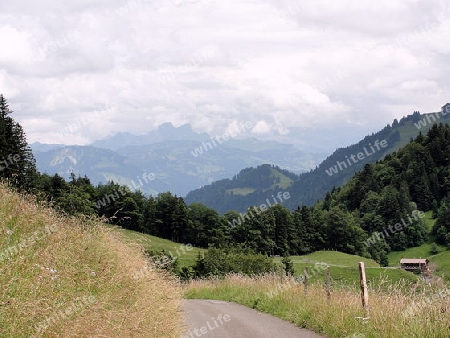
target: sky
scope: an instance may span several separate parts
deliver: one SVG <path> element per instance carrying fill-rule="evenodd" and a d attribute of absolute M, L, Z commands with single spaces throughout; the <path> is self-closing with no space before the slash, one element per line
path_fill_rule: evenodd
<path fill-rule="evenodd" d="M 120 132 L 143 134 L 166 122 L 179 126 L 188 122 L 197 132 L 206 132 L 214 136 L 237 130 L 242 123 L 253 124 L 241 136 L 276 140 L 293 143 L 300 138 L 303 130 L 323 135 L 324 143 L 330 134 L 338 136 L 348 145 L 417 110 L 423 113 L 439 111 L 441 106 L 450 101 L 450 1 L 446 0 L 179 0 L 92 0 L 62 1 L 0 0 L 0 92 L 7 98 L 16 121 L 22 124 L 30 142 L 76 144 L 87 144 Z"/>

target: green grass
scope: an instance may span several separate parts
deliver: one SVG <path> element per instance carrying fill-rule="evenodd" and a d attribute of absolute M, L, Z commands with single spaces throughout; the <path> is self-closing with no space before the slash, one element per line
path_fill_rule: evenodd
<path fill-rule="evenodd" d="M 236 275 L 230 275 L 223 279 L 216 279 L 197 281 L 193 281 L 185 286 L 185 297 L 195 299 L 213 299 L 231 301 L 268 313 L 291 322 L 300 327 L 310 329 L 330 337 L 398 338 L 409 337 L 445 338 L 450 336 L 450 317 L 441 309 L 450 306 L 446 301 L 425 302 L 428 296 L 413 292 L 409 283 L 402 282 L 395 285 L 390 284 L 388 291 L 382 289 L 369 286 L 369 298 L 370 314 L 365 313 L 362 307 L 359 290 L 332 288 L 329 300 L 322 284 L 316 283 L 309 286 L 305 295 L 303 286 L 285 278 L 283 284 L 269 276 L 261 276 L 252 278 Z M 413 317 L 404 315 L 409 309 L 421 311 L 424 315 Z M 360 317 L 369 317 L 367 321 L 361 321 Z M 435 288 L 433 294 L 442 290 Z"/>
<path fill-rule="evenodd" d="M 418 247 L 409 248 L 403 251 L 398 251 L 389 253 L 388 256 L 389 262 L 389 266 L 398 266 L 401 258 L 427 258 L 429 259 L 434 256 L 430 253 L 430 249 L 431 243 L 425 243 Z M 445 252 L 446 248 L 442 246 L 438 245 L 438 252 Z"/>
<path fill-rule="evenodd" d="M 296 264 L 301 263 L 326 263 L 331 266 L 340 266 L 344 267 L 353 266 L 357 266 L 358 262 L 364 262 L 366 267 L 380 267 L 380 265 L 371 259 L 364 258 L 360 256 L 347 254 L 345 253 L 334 251 L 318 251 L 307 255 L 299 256 L 291 256 L 291 260 Z M 275 261 L 281 261 L 281 258 L 276 258 Z"/>
<path fill-rule="evenodd" d="M 436 120 L 436 122 L 427 123 L 427 125 L 419 130 L 412 121 L 406 122 L 403 126 L 399 127 L 400 139 L 394 146 L 394 150 L 398 150 L 408 144 L 412 137 L 414 140 L 418 135 L 420 130 L 422 133 L 422 135 L 426 135 L 431 127 L 432 127 L 433 123 L 444 123 L 442 124 L 448 123 L 450 124 L 450 115 L 443 116 L 439 114 L 440 118 Z M 423 114 L 420 119 L 420 120 L 424 119 L 427 114 Z M 433 112 L 429 114 L 434 115 Z"/>
<path fill-rule="evenodd" d="M 228 194 L 231 194 L 245 196 L 254 192 L 257 189 L 249 188 L 235 188 L 226 190 L 227 195 Z"/>
<path fill-rule="evenodd" d="M 430 257 L 429 260 L 431 269 L 436 269 L 435 272 L 436 275 L 443 277 L 446 281 L 450 281 L 450 251 L 447 250 L 447 251 L 439 253 Z"/>
<path fill-rule="evenodd" d="M 332 281 L 336 286 L 358 288 L 359 286 L 359 277 L 358 262 L 365 262 L 367 280 L 369 284 L 376 286 L 383 284 L 388 280 L 391 284 L 395 284 L 405 280 L 409 283 L 413 283 L 417 281 L 417 276 L 411 273 L 399 269 L 382 267 L 373 260 L 354 255 L 333 251 L 319 251 L 308 255 L 300 256 L 290 256 L 293 263 L 296 276 L 303 275 L 306 267 L 309 269 L 310 281 L 313 283 L 317 282 L 324 283 L 326 271 L 320 268 L 321 265 L 315 265 L 318 263 L 325 263 L 330 266 L 330 272 Z M 273 260 L 279 264 L 282 258 L 278 257 Z"/>
<path fill-rule="evenodd" d="M 403 251 L 392 252 L 388 254 L 389 266 L 393 267 L 398 266 L 401 258 L 429 258 L 431 270 L 435 270 L 435 274 L 439 276 L 444 276 L 446 280 L 450 280 L 450 253 L 445 246 L 437 245 L 438 253 L 434 255 L 431 252 L 431 244 L 434 243 L 434 237 L 430 235 L 427 242 L 417 247 L 409 248 Z M 425 212 L 425 216 L 424 220 L 430 232 L 433 227 L 436 220 L 432 218 L 432 211 Z"/>
<path fill-rule="evenodd" d="M 203 252 L 206 250 L 178 243 L 168 240 L 145 234 L 139 233 L 134 231 L 123 229 L 122 231 L 125 237 L 131 241 L 137 243 L 149 251 L 160 251 L 164 250 L 168 254 L 172 253 L 172 256 L 178 258 L 179 266 L 181 267 L 185 267 L 194 265 L 199 252 Z"/>
<path fill-rule="evenodd" d="M 289 187 L 293 184 L 293 180 L 281 173 L 273 168 L 271 168 L 272 177 L 273 176 L 279 178 L 280 181 L 272 186 L 271 189 L 279 188 L 283 189 L 287 189 Z"/>

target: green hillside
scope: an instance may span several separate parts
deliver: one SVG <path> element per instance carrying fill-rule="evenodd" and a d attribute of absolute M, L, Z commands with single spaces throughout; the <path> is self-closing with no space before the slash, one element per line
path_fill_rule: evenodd
<path fill-rule="evenodd" d="M 356 266 L 360 262 L 364 262 L 366 267 L 380 267 L 380 265 L 371 259 L 364 258 L 360 256 L 356 255 L 352 255 L 340 252 L 334 251 L 318 251 L 307 255 L 297 256 L 290 256 L 294 264 L 313 263 L 325 263 L 331 266 L 348 267 L 352 266 Z M 281 261 L 281 258 L 277 258 L 276 261 L 278 260 Z"/>
<path fill-rule="evenodd" d="M 434 236 L 430 235 L 428 241 L 420 246 L 409 248 L 403 251 L 393 251 L 388 254 L 389 266 L 394 267 L 399 266 L 400 259 L 405 258 L 427 258 L 430 262 L 430 268 L 434 273 L 435 275 L 443 277 L 447 280 L 450 280 L 450 251 L 444 246 L 440 245 L 436 245 L 438 252 L 437 254 L 432 254 L 431 250 L 431 246 L 434 242 Z M 436 220 L 432 218 L 432 212 L 430 211 L 425 213 L 426 215 L 425 221 L 429 229 L 431 230 Z"/>
<path fill-rule="evenodd" d="M 304 205 L 312 205 L 317 201 L 324 198 L 327 192 L 346 183 L 354 174 L 362 169 L 364 165 L 373 163 L 402 148 L 421 133 L 425 135 L 434 123 L 450 123 L 450 115 L 443 116 L 438 113 L 421 114 L 417 112 L 398 121 L 394 120 L 392 125 L 388 125 L 378 132 L 367 136 L 356 144 L 343 148 L 339 148 L 312 171 L 293 177 L 284 172 L 272 173 L 263 179 L 260 174 L 261 167 L 244 169 L 234 179 L 218 181 L 191 192 L 185 197 L 188 204 L 195 202 L 202 203 L 223 213 L 229 210 L 236 210 L 243 212 L 250 206 L 258 204 L 268 198 L 278 189 L 288 190 L 292 197 L 282 204 L 292 210 Z M 277 177 L 281 180 L 277 185 L 273 185 L 260 189 L 255 186 L 255 181 L 268 179 L 272 177 Z M 346 159 L 361 152 L 367 155 L 356 163 L 346 163 Z M 375 144 L 384 140 L 388 146 L 376 148 Z M 337 167 L 338 162 L 344 162 L 346 166 Z M 330 167 L 335 169 L 330 171 Z"/>
<path fill-rule="evenodd" d="M 169 256 L 172 252 L 172 256 L 178 258 L 179 266 L 182 267 L 194 265 L 199 252 L 203 252 L 206 250 L 182 244 L 173 242 L 172 241 L 141 233 L 130 230 L 124 229 L 120 231 L 123 231 L 124 237 L 132 242 L 137 243 L 142 246 L 145 250 L 150 251 L 165 251 Z"/>
<path fill-rule="evenodd" d="M 231 210 L 245 211 L 246 206 L 255 205 L 260 205 L 262 201 L 267 198 L 272 199 L 272 195 L 290 188 L 298 178 L 298 176 L 290 172 L 268 164 L 264 164 L 255 168 L 249 168 L 241 170 L 239 174 L 232 179 L 226 179 L 217 181 L 206 187 L 190 193 L 185 199 L 187 204 L 198 202 L 208 206 L 222 213 Z"/>
<path fill-rule="evenodd" d="M 303 275 L 306 267 L 308 266 L 311 283 L 318 282 L 322 283 L 325 279 L 325 271 L 322 267 L 326 265 L 330 265 L 330 274 L 334 285 L 343 287 L 350 286 L 357 288 L 359 285 L 359 277 L 358 262 L 365 262 L 367 280 L 372 287 L 379 286 L 388 280 L 390 285 L 404 281 L 413 282 L 417 281 L 417 276 L 411 273 L 399 269 L 391 268 L 383 268 L 373 260 L 356 255 L 352 255 L 335 251 L 319 251 L 307 255 L 290 257 L 294 265 L 295 275 Z M 275 258 L 275 262 L 280 263 L 282 258 Z"/>

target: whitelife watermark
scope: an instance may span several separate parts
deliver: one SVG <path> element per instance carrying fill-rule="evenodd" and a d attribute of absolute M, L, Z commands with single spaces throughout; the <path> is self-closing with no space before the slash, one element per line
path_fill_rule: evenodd
<path fill-rule="evenodd" d="M 97 202 L 94 202 L 94 207 L 99 209 L 119 200 L 120 198 L 119 193 L 122 197 L 126 196 L 129 191 L 126 190 L 127 186 L 131 191 L 136 191 L 145 185 L 143 181 L 147 184 L 151 181 L 156 179 L 156 175 L 153 173 L 144 173 L 141 177 L 137 176 L 138 184 L 132 179 L 132 185 L 122 186 L 116 190 L 111 194 L 107 194 L 103 195 L 101 199 L 97 200 Z"/>
<path fill-rule="evenodd" d="M 26 239 L 21 241 L 17 245 L 10 246 L 1 252 L 0 253 L 0 263 L 9 259 L 20 253 L 24 249 L 33 245 L 37 242 L 54 233 L 57 232 L 58 228 L 56 224 L 51 225 L 47 225 L 44 229 L 34 232 L 31 236 Z"/>
<path fill-rule="evenodd" d="M 138 271 L 132 274 L 133 279 L 138 279 L 143 278 L 148 275 L 152 271 L 154 271 L 158 269 L 162 269 L 166 267 L 182 256 L 193 250 L 193 246 L 190 244 L 181 244 L 178 249 L 175 246 L 175 255 L 171 250 L 163 256 L 156 259 L 152 259 L 151 264 L 147 265 Z"/>
<path fill-rule="evenodd" d="M 52 315 L 48 317 L 43 321 L 36 325 L 35 326 L 36 332 L 41 335 L 52 323 L 56 324 L 61 321 L 66 320 L 71 315 L 76 313 L 80 313 L 90 307 L 97 302 L 96 297 L 92 296 L 83 296 L 83 297 L 75 299 L 68 307 L 62 310 L 56 312 Z"/>
<path fill-rule="evenodd" d="M 265 293 L 268 298 L 272 298 L 284 292 L 289 290 L 298 285 L 302 283 L 307 279 L 313 277 L 320 272 L 324 271 L 330 266 L 325 263 L 320 262 L 315 264 L 311 274 L 309 274 L 309 271 L 305 270 L 303 275 L 294 278 L 290 278 L 284 283 L 278 283 L 275 289 Z"/>
<path fill-rule="evenodd" d="M 216 317 L 212 317 L 212 321 L 207 321 L 204 326 L 198 327 L 200 328 L 189 329 L 188 333 L 181 336 L 181 338 L 191 338 L 200 337 L 207 334 L 212 331 L 218 328 L 222 325 L 230 321 L 231 321 L 231 316 L 228 314 L 220 314 Z"/>
<path fill-rule="evenodd" d="M 423 211 L 415 210 L 411 212 L 411 216 L 407 216 L 409 223 L 407 223 L 402 217 L 400 222 L 393 225 L 391 224 L 386 227 L 380 232 L 375 232 L 363 243 L 368 247 L 376 243 L 382 239 L 384 239 L 401 231 L 414 223 L 413 219 L 416 221 L 425 217 L 425 213 Z"/>
<path fill-rule="evenodd" d="M 256 217 L 261 213 L 268 209 L 270 207 L 282 203 L 286 200 L 290 198 L 290 193 L 285 191 L 286 192 L 279 191 L 276 198 L 274 195 L 271 196 L 274 203 L 272 204 L 268 197 L 266 200 L 267 204 L 263 203 L 258 207 L 252 207 L 245 213 L 239 213 L 239 217 L 235 218 L 230 222 L 228 222 L 229 226 L 234 227 L 240 225 L 244 222 L 246 218 L 249 220 L 254 217 Z"/>
<path fill-rule="evenodd" d="M 10 167 L 11 166 L 16 166 L 20 160 L 21 158 L 20 154 L 9 154 L 8 156 L 0 160 L 0 171 L 2 171 Z"/>
<path fill-rule="evenodd" d="M 405 318 L 420 315 L 426 312 L 428 308 L 434 305 L 439 302 L 443 302 L 446 299 L 450 299 L 450 290 L 445 289 L 433 294 L 428 297 L 424 298 L 419 301 L 412 304 L 402 313 Z"/>
<path fill-rule="evenodd" d="M 436 29 L 440 25 L 437 23 L 428 23 L 424 25 L 422 25 L 412 33 L 408 35 L 400 37 L 396 39 L 394 44 L 388 46 L 388 47 L 399 48 L 407 46 L 412 43 L 416 43 L 421 38 L 428 37 L 426 36 L 433 32 L 432 31 Z"/>
<path fill-rule="evenodd" d="M 76 120 L 70 123 L 58 132 L 58 135 L 63 139 L 65 135 L 73 134 L 80 129 L 85 126 L 92 124 L 92 123 L 110 115 L 113 112 L 117 112 L 118 108 L 118 104 L 114 103 L 104 105 L 102 110 L 98 111 L 96 110 L 89 115 L 89 116 L 77 118 Z"/>
<path fill-rule="evenodd" d="M 345 156 L 346 160 L 341 162 L 342 161 L 337 161 L 335 166 L 325 170 L 327 174 L 331 177 L 333 174 L 337 174 L 338 172 L 343 170 L 363 160 L 367 157 L 372 155 L 379 151 L 388 146 L 387 140 L 381 140 L 383 141 L 376 140 L 373 146 L 369 142 L 369 147 L 372 152 L 368 151 L 366 147 L 364 147 L 362 152 L 358 152 L 357 155 L 353 154 L 349 156 Z"/>
<path fill-rule="evenodd" d="M 447 116 L 445 115 L 450 114 L 450 104 L 447 104 L 442 107 L 441 112 L 432 113 L 430 114 L 426 114 L 424 118 L 414 124 L 417 129 L 420 130 L 420 129 L 425 127 L 429 124 L 437 122 L 442 116 Z"/>
<path fill-rule="evenodd" d="M 248 129 L 252 129 L 253 125 L 250 121 L 244 122 L 241 121 L 236 132 L 225 133 L 221 136 L 212 137 L 210 141 L 204 141 L 201 146 L 190 152 L 195 157 L 197 157 L 208 151 L 229 140 L 238 136 L 243 133 Z"/>
<path fill-rule="evenodd" d="M 29 66 L 33 63 L 45 61 L 49 55 L 63 48 L 68 46 L 77 40 L 80 40 L 81 34 L 77 31 L 73 31 L 75 32 L 70 32 L 46 43 L 44 47 L 32 55 L 32 57 L 28 59 L 21 62 L 22 66 Z"/>

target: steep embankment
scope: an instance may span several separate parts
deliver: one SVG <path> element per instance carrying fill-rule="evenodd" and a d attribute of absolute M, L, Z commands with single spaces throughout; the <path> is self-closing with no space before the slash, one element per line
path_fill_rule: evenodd
<path fill-rule="evenodd" d="M 97 222 L 60 217 L 54 210 L 37 205 L 31 197 L 24 197 L 10 191 L 4 185 L 0 186 L 0 337 L 19 337 L 39 336 L 60 337 L 100 336 L 105 337 L 179 337 L 181 330 L 181 321 L 179 307 L 181 296 L 179 285 L 170 277 L 146 268 L 147 262 L 138 246 L 125 242 L 117 230 L 105 227 Z M 144 271 L 140 278 L 133 278 L 137 271 Z"/>

